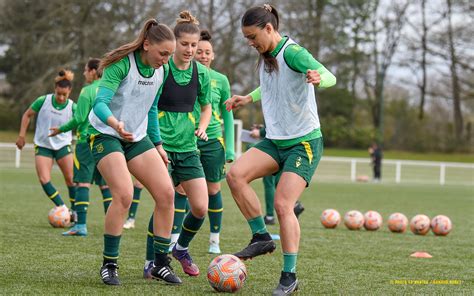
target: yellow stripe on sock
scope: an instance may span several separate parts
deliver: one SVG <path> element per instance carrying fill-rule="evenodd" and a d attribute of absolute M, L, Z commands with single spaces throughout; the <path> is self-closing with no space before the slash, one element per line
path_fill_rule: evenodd
<path fill-rule="evenodd" d="M 197 230 L 193 230 L 186 228 L 183 224 L 182 228 L 187 231 L 194 233 L 197 233 L 199 231 Z"/>
<path fill-rule="evenodd" d="M 112 198 L 105 198 L 107 199 L 103 199 L 103 203 L 104 202 L 112 201 Z"/>
<path fill-rule="evenodd" d="M 140 203 L 140 200 L 132 200 L 132 203 Z"/>
<path fill-rule="evenodd" d="M 310 144 L 308 142 L 304 141 L 305 142 L 301 142 L 305 148 L 305 150 L 307 154 L 309 161 L 310 165 L 312 163 L 313 155 L 313 154 Z"/>
<path fill-rule="evenodd" d="M 154 234 L 148 231 L 147 234 L 148 236 L 153 237 L 154 237 Z"/>
<path fill-rule="evenodd" d="M 87 202 L 77 202 L 76 201 L 75 206 L 82 205 L 88 205 L 91 203 Z"/>
<path fill-rule="evenodd" d="M 70 203 L 71 202 L 75 202 L 75 199 L 71 198 L 69 198 Z"/>
<path fill-rule="evenodd" d="M 223 208 L 219 208 L 221 209 L 208 209 L 208 212 L 212 212 L 215 213 L 219 212 L 223 212 Z"/>
<path fill-rule="evenodd" d="M 120 257 L 118 256 L 113 257 L 109 256 L 103 255 L 104 258 L 109 259 L 117 259 Z"/>
<path fill-rule="evenodd" d="M 184 209 L 175 209 L 175 212 L 181 213 L 185 213 L 187 211 Z"/>
<path fill-rule="evenodd" d="M 48 197 L 51 199 L 54 199 L 59 193 L 57 190 L 55 193 Z"/>
<path fill-rule="evenodd" d="M 167 244 L 155 241 L 154 240 L 154 245 L 155 243 L 158 244 L 165 246 L 168 246 L 169 248 L 170 244 L 169 243 Z"/>

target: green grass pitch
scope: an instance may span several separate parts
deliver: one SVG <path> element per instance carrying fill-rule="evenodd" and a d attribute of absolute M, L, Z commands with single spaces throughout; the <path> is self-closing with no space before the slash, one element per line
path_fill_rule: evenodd
<path fill-rule="evenodd" d="M 300 218 L 302 236 L 297 269 L 300 285 L 299 295 L 352 294 L 470 294 L 474 292 L 474 191 L 472 186 L 407 185 L 381 184 L 345 184 L 314 181 L 301 198 L 306 209 Z M 62 229 L 54 229 L 47 223 L 47 214 L 52 204 L 42 191 L 33 169 L 1 169 L 0 173 L 0 252 L 0 294 L 105 294 L 144 295 L 153 293 L 159 295 L 216 295 L 207 282 L 206 267 L 214 256 L 207 254 L 209 229 L 207 221 L 191 245 L 191 253 L 201 269 L 201 276 L 194 278 L 186 277 L 175 260 L 172 264 L 185 283 L 180 287 L 169 287 L 154 281 L 145 281 L 142 277 L 147 223 L 152 209 L 152 201 L 148 192 L 143 192 L 135 230 L 124 230 L 119 261 L 122 287 L 110 287 L 102 284 L 99 275 L 103 242 L 103 210 L 100 196 L 96 186 L 92 189 L 88 221 L 89 237 L 61 237 Z M 416 236 L 411 233 L 395 234 L 388 231 L 385 221 L 392 212 L 403 212 L 409 219 L 420 212 L 432 217 L 440 213 L 450 217 L 453 223 L 453 231 L 446 237 L 435 237 L 431 232 L 425 236 Z M 269 295 L 278 282 L 282 259 L 280 244 L 275 253 L 246 262 L 248 277 L 240 295 Z M 377 232 L 349 231 L 342 224 L 332 230 L 325 230 L 319 222 L 320 213 L 327 208 L 336 208 L 342 215 L 353 208 L 360 211 L 375 210 L 381 213 L 384 219 L 384 227 Z M 246 245 L 250 238 L 249 228 L 232 199 L 227 186 L 223 184 L 224 208 L 223 230 L 221 234 L 221 248 L 224 253 L 233 253 Z M 55 168 L 53 181 L 64 197 L 67 191 L 61 176 Z M 430 259 L 415 259 L 408 256 L 415 251 L 426 251 L 434 256 Z M 262 197 L 262 183 L 258 179 L 254 184 L 258 194 Z M 278 233 L 278 226 L 269 226 L 270 233 Z"/>

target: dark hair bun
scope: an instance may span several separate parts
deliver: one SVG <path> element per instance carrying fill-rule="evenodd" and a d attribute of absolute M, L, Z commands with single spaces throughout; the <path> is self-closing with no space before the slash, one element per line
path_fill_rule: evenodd
<path fill-rule="evenodd" d="M 203 41 L 211 41 L 212 37 L 209 31 L 207 30 L 201 30 L 200 35 L 200 40 Z"/>

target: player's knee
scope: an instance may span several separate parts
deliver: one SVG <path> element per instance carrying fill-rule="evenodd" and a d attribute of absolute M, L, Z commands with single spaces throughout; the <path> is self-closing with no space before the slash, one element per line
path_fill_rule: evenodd
<path fill-rule="evenodd" d="M 293 211 L 293 206 L 289 203 L 282 199 L 279 200 L 275 199 L 275 201 L 274 205 L 275 211 L 278 217 L 285 217 L 285 216 L 294 214 Z"/>
<path fill-rule="evenodd" d="M 230 188 L 238 188 L 239 184 L 244 180 L 242 175 L 236 170 L 231 168 L 229 172 L 228 172 L 226 176 L 226 180 Z"/>
<path fill-rule="evenodd" d="M 40 182 L 42 185 L 46 184 L 51 181 L 49 177 L 41 176 L 38 177 Z"/>
<path fill-rule="evenodd" d="M 207 209 L 207 205 L 199 205 L 194 208 L 191 208 L 192 213 L 195 217 L 200 218 L 206 216 L 208 208 Z"/>

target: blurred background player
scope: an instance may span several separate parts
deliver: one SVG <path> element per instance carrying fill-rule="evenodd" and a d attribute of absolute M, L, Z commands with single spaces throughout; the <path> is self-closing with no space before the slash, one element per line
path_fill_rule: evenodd
<path fill-rule="evenodd" d="M 381 168 L 383 153 L 382 155 L 382 150 L 378 145 L 377 143 L 373 142 L 369 148 L 368 150 L 371 158 L 371 162 L 373 169 L 373 181 L 376 182 L 380 182 L 381 180 Z"/>
<path fill-rule="evenodd" d="M 207 30 L 201 30 L 200 41 L 194 58 L 209 69 L 211 85 L 211 93 L 212 117 L 206 132 L 209 139 L 205 141 L 198 139 L 197 143 L 200 154 L 200 159 L 205 173 L 209 197 L 208 211 L 210 227 L 209 253 L 217 254 L 221 253 L 219 245 L 220 238 L 219 236 L 222 224 L 223 206 L 220 181 L 225 177 L 225 163 L 233 162 L 235 158 L 234 145 L 234 123 L 232 111 L 227 111 L 224 103 L 230 96 L 230 85 L 227 77 L 211 68 L 211 64 L 215 57 L 211 41 L 212 37 Z M 194 105 L 199 109 L 194 113 L 199 114 L 200 109 L 198 104 Z M 224 125 L 224 138 L 222 131 L 222 122 Z"/>
<path fill-rule="evenodd" d="M 329 87 L 335 84 L 336 78 L 305 49 L 286 36 L 282 37 L 278 32 L 279 17 L 275 8 L 267 4 L 247 9 L 241 21 L 241 30 L 249 45 L 255 48 L 260 53 L 259 66 L 260 87 L 247 96 L 234 96 L 225 103 L 230 108 L 238 108 L 244 105 L 261 99 L 264 118 L 266 126 L 266 138 L 244 153 L 231 168 L 226 178 L 235 201 L 251 228 L 252 238 L 248 246 L 234 255 L 244 260 L 275 251 L 276 246 L 266 228 L 258 198 L 250 185 L 251 181 L 270 174 L 279 174 L 274 203 L 280 227 L 281 244 L 283 251 L 283 266 L 279 282 L 272 295 L 289 295 L 298 289 L 298 281 L 296 277 L 296 265 L 300 236 L 300 227 L 294 211 L 294 205 L 310 182 L 322 155 L 323 142 L 317 109 L 314 87 Z"/>
<path fill-rule="evenodd" d="M 275 225 L 274 208 L 274 199 L 275 189 L 277 185 L 276 182 L 276 177 L 273 175 L 268 175 L 261 178 L 264 186 L 264 191 L 266 214 L 264 217 L 264 221 L 266 225 Z M 258 140 L 265 138 L 265 127 L 262 125 L 258 125 L 254 124 L 250 132 L 250 136 Z M 294 208 L 294 212 L 297 218 L 299 218 L 299 216 L 304 210 L 302 203 L 298 200 L 295 204 Z"/>
<path fill-rule="evenodd" d="M 37 115 L 34 139 L 35 149 L 35 164 L 37 175 L 44 191 L 55 205 L 66 207 L 58 191 L 51 182 L 51 172 L 55 159 L 63 175 L 69 191 L 69 197 L 71 204 L 71 209 L 74 214 L 74 209 L 75 187 L 73 181 L 73 158 L 71 152 L 72 133 L 68 132 L 52 137 L 48 137 L 51 128 L 68 122 L 72 117 L 75 111 L 76 105 L 69 97 L 72 89 L 72 82 L 74 75 L 71 71 L 65 70 L 61 70 L 55 80 L 55 84 L 54 93 L 38 97 L 25 112 L 22 117 L 19 135 L 16 142 L 16 146 L 21 150 L 25 145 L 25 137 L 30 121 L 33 116 Z M 75 213 L 74 215 L 72 221 L 75 221 Z"/>
<path fill-rule="evenodd" d="M 190 243 L 203 224 L 208 207 L 208 198 L 207 186 L 203 169 L 197 148 L 197 137 L 205 141 L 208 139 L 206 132 L 211 116 L 212 111 L 210 102 L 211 94 L 209 71 L 205 66 L 193 60 L 200 37 L 200 32 L 197 19 L 187 11 L 183 11 L 179 15 L 174 31 L 176 38 L 176 50 L 173 56 L 169 61 L 169 73 L 165 80 L 158 104 L 160 132 L 163 139 L 163 147 L 167 153 L 170 162 L 168 168 L 175 186 L 175 209 L 172 234 L 172 242 L 177 239 L 172 249 L 172 256 L 180 262 L 184 272 L 191 276 L 199 276 L 199 268 L 193 261 L 188 249 Z M 144 276 L 147 277 L 147 271 L 152 263 L 150 249 L 150 237 L 148 237 Z M 201 113 L 197 129 L 194 111 L 195 101 L 201 106 Z M 189 213 L 185 215 L 186 197 L 189 199 L 190 209 Z M 150 224 L 149 233 L 153 230 Z"/>
<path fill-rule="evenodd" d="M 100 62 L 100 59 L 92 58 L 85 64 L 83 74 L 88 85 L 81 90 L 77 103 L 77 107 L 72 119 L 60 126 L 51 128 L 51 132 L 50 137 L 76 129 L 77 141 L 75 146 L 74 161 L 74 175 L 73 180 L 76 185 L 75 207 L 77 214 L 77 223 L 69 230 L 62 234 L 66 236 L 87 236 L 87 228 L 86 224 L 87 218 L 87 212 L 89 204 L 89 192 L 91 183 L 94 182 L 99 186 L 103 197 L 104 211 L 106 211 L 111 199 L 110 191 L 97 170 L 94 159 L 87 143 L 89 124 L 88 116 L 96 97 L 101 74 L 98 70 Z"/>
<path fill-rule="evenodd" d="M 141 194 L 142 190 L 144 187 L 139 181 L 135 179 L 133 183 L 134 187 L 133 194 L 133 199 L 128 213 L 128 217 L 124 224 L 123 228 L 126 229 L 130 229 L 135 228 L 135 223 L 136 215 L 140 201 Z"/>
<path fill-rule="evenodd" d="M 98 168 L 110 188 L 113 198 L 105 218 L 103 262 L 100 272 L 101 280 L 108 285 L 120 285 L 118 270 L 119 246 L 125 218 L 132 202 L 133 185 L 130 173 L 145 186 L 155 201 L 153 226 L 154 269 L 150 271 L 154 278 L 175 285 L 181 284 L 180 278 L 176 276 L 170 265 L 171 259 L 167 255 L 169 247 L 174 208 L 173 203 L 174 190 L 166 168 L 168 159 L 163 148 L 158 125 L 157 110 L 158 95 L 163 84 L 165 73 L 165 65 L 174 51 L 176 44 L 174 34 L 168 26 L 159 23 L 154 19 L 149 19 L 145 23 L 136 39 L 106 54 L 101 62 L 100 68 L 104 70 L 95 102 L 89 117 L 90 125 L 90 146 Z"/>

